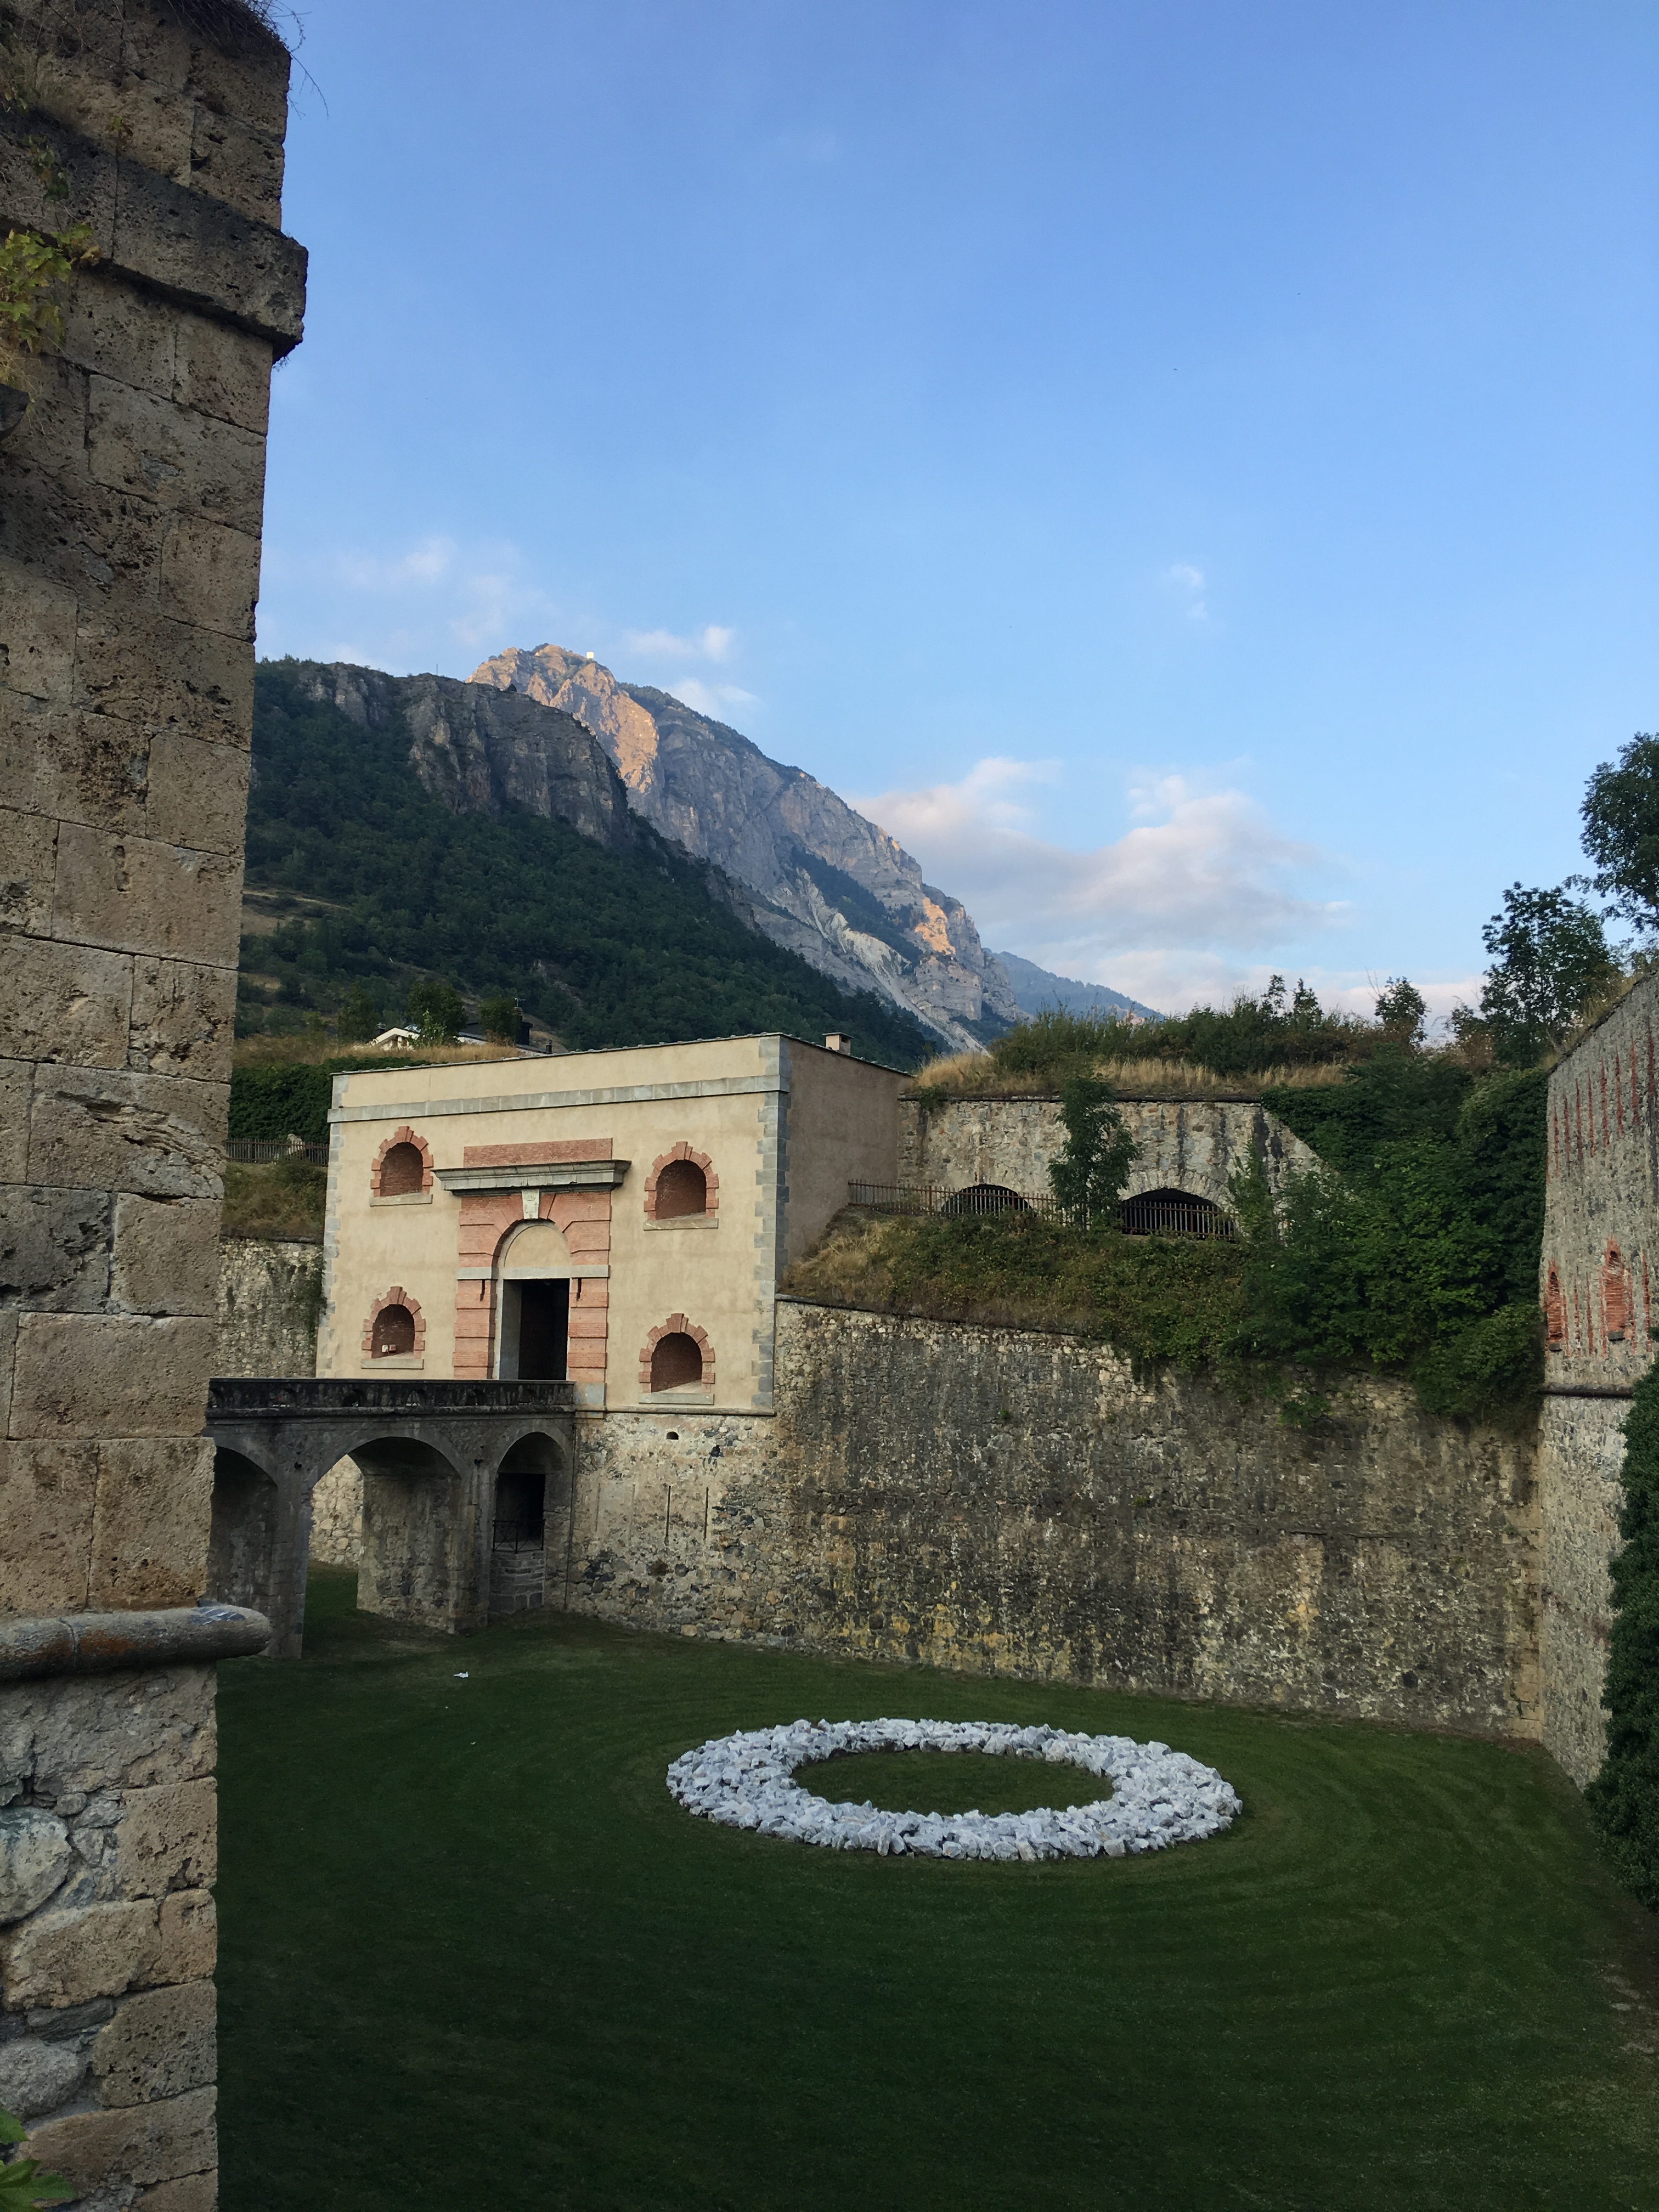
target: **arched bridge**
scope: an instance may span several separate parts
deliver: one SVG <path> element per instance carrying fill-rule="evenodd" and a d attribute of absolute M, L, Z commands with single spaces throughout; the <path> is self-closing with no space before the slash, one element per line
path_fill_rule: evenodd
<path fill-rule="evenodd" d="M 272 1653 L 297 1657 L 301 1644 L 313 1492 L 320 1477 L 346 1455 L 363 1470 L 363 1541 L 358 1602 L 363 1609 L 455 1632 L 482 1629 L 493 1612 L 568 1601 L 574 1459 L 574 1387 L 568 1382 L 401 1379 L 216 1378 L 210 1382 L 207 1430 L 216 1448 L 208 1595 L 261 1610 L 272 1622 Z"/>

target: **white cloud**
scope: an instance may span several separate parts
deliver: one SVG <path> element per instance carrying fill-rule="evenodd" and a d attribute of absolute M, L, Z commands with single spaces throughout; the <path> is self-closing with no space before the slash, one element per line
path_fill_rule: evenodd
<path fill-rule="evenodd" d="M 757 696 L 735 684 L 706 684 L 696 678 L 684 677 L 668 682 L 663 687 L 672 696 L 698 712 L 720 719 L 726 714 L 758 703 Z"/>
<path fill-rule="evenodd" d="M 568 622 L 549 595 L 526 577 L 525 557 L 511 542 L 465 544 L 432 532 L 402 550 L 386 553 L 349 548 L 298 560 L 273 546 L 266 564 L 260 624 L 261 650 L 355 661 L 401 673 L 418 669 L 467 675 L 479 659 L 533 630 L 538 641 Z"/>
<path fill-rule="evenodd" d="M 1164 582 L 1182 608 L 1188 621 L 1201 622 L 1208 620 L 1205 574 L 1199 567 L 1185 562 L 1176 562 L 1164 571 Z"/>
<path fill-rule="evenodd" d="M 1087 851 L 1059 845 L 1036 833 L 1032 787 L 1058 781 L 1056 763 L 992 758 L 979 761 L 962 781 L 855 802 L 920 859 L 928 877 L 965 901 L 987 945 L 1013 949 L 1061 974 L 1105 982 L 1157 1006 L 1185 1004 L 1270 974 L 1265 955 L 1344 925 L 1345 902 L 1310 894 L 1307 883 L 1334 865 L 1316 849 L 1285 836 L 1247 793 L 1234 788 L 1206 789 L 1182 775 L 1141 773 L 1129 781 L 1133 827 L 1115 842 Z"/>
<path fill-rule="evenodd" d="M 732 627 L 710 624 L 687 636 L 660 629 L 626 633 L 624 641 L 627 650 L 646 658 L 679 660 L 702 659 L 719 665 L 729 659 L 737 633 Z"/>

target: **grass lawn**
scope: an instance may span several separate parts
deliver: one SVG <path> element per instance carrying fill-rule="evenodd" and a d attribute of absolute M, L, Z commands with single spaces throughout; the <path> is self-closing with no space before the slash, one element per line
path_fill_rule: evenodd
<path fill-rule="evenodd" d="M 558 1616 L 521 1619 L 465 1641 L 420 1636 L 356 1616 L 349 1577 L 313 1570 L 304 1662 L 221 1668 L 222 2133 L 225 2212 L 398 2212 L 426 2203 L 633 2212 L 773 2208 L 1307 2208 L 1307 2212 L 1650 2208 L 1659 2201 L 1659 2049 L 1652 1924 L 1602 1873 L 1571 1791 L 1540 1754 L 1462 1740 L 650 1637 Z M 1220 1768 L 1247 1808 L 1227 1837 L 1141 1860 L 996 1865 L 830 1853 L 717 1829 L 676 1809 L 662 1778 L 679 1751 L 738 1726 L 886 1714 L 1004 1718 L 1162 1738 Z M 844 1793 L 943 1809 L 995 1808 L 998 1763 L 923 1761 L 847 1760 Z"/>

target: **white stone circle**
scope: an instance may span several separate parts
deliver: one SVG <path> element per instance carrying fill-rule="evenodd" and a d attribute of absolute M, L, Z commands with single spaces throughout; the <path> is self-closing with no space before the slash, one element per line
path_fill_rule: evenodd
<path fill-rule="evenodd" d="M 685 1810 L 719 1824 L 830 1848 L 958 1859 L 1025 1860 L 1135 1855 L 1207 1838 L 1226 1828 L 1243 1808 L 1235 1790 L 1218 1772 L 1162 1743 L 1010 1724 L 885 1718 L 862 1722 L 805 1721 L 714 1739 L 677 1759 L 668 1770 L 667 1787 Z M 1089 1803 L 996 1814 L 896 1812 L 817 1797 L 793 1778 L 795 1769 L 838 1753 L 928 1750 L 1033 1759 L 1110 1779 L 1113 1795 Z"/>

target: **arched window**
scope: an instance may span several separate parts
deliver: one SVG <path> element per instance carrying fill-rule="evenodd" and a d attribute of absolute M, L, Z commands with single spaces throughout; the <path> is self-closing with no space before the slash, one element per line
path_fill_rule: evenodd
<path fill-rule="evenodd" d="M 672 1221 L 698 1221 L 711 1226 L 718 1221 L 719 1180 L 708 1155 L 697 1152 L 683 1139 L 653 1162 L 644 1187 L 644 1210 L 647 1221 L 657 1226 Z"/>
<path fill-rule="evenodd" d="M 409 1355 L 414 1352 L 416 1334 L 414 1316 L 408 1307 L 400 1303 L 383 1306 L 374 1317 L 372 1330 L 371 1356 L 376 1358 Z"/>
<path fill-rule="evenodd" d="M 659 1220 L 706 1213 L 708 1210 L 708 1185 L 704 1169 L 691 1158 L 675 1159 L 659 1171 L 656 1180 L 655 1218 Z"/>
<path fill-rule="evenodd" d="M 702 1379 L 702 1355 L 700 1346 L 690 1334 L 679 1330 L 660 1337 L 651 1353 L 650 1385 L 653 1392 L 700 1386 Z"/>
<path fill-rule="evenodd" d="M 1602 1284 L 1607 1337 L 1610 1342 L 1624 1341 L 1630 1324 L 1629 1283 L 1623 1257 L 1616 1243 L 1610 1241 L 1606 1247 L 1602 1271 Z"/>
<path fill-rule="evenodd" d="M 1235 1223 L 1215 1201 L 1167 1186 L 1121 1200 L 1118 1215 L 1122 1232 L 1131 1235 L 1176 1235 L 1229 1238 L 1235 1235 Z"/>
<path fill-rule="evenodd" d="M 1552 1263 L 1547 1272 L 1545 1297 L 1547 1346 L 1551 1351 L 1560 1352 L 1565 1348 L 1567 1332 L 1565 1301 L 1557 1267 Z"/>
<path fill-rule="evenodd" d="M 403 1141 L 391 1146 L 380 1162 L 379 1194 L 384 1197 L 407 1195 L 422 1190 L 425 1164 L 422 1152 L 413 1142 Z"/>
<path fill-rule="evenodd" d="M 981 1182 L 952 1193 L 945 1201 L 941 1210 L 946 1216 L 974 1216 L 996 1214 L 1010 1212 L 1029 1212 L 1030 1209 L 1020 1194 L 1010 1188 Z"/>

